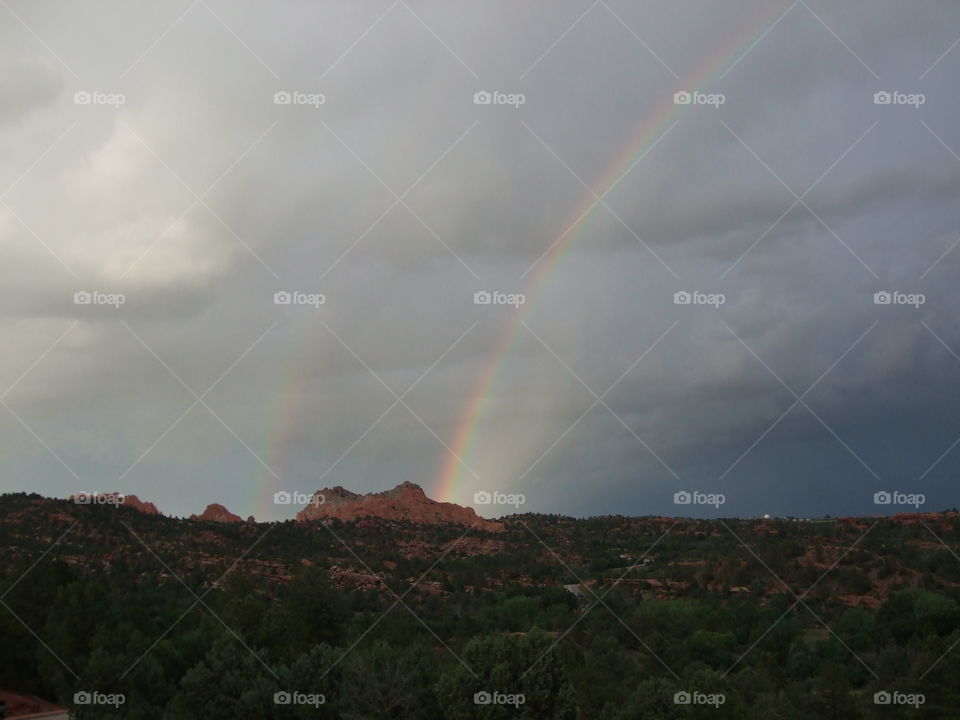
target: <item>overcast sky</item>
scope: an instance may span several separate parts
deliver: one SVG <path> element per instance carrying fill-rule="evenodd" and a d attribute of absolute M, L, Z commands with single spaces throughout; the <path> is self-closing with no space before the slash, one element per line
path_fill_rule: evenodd
<path fill-rule="evenodd" d="M 456 466 L 450 499 L 466 505 L 482 490 L 525 494 L 523 510 L 572 514 L 823 515 L 912 510 L 873 503 L 879 490 L 923 493 L 927 511 L 960 505 L 960 329 L 957 317 L 960 256 L 959 6 L 952 2 L 804 1 L 657 2 L 423 2 L 53 2 L 0 2 L 0 417 L 1 489 L 64 496 L 82 489 L 134 493 L 177 516 L 215 502 L 262 519 L 291 518 L 296 508 L 273 505 L 272 493 L 340 485 L 365 493 L 411 480 L 437 497 L 446 468 Z M 723 493 L 724 506 L 677 506 L 675 492 Z M 524 305 L 474 303 L 479 291 L 524 294 Z M 277 292 L 303 293 L 288 305 L 274 303 Z M 674 93 L 695 91 L 693 103 L 676 104 Z M 488 104 L 474 102 L 477 92 L 500 93 Z M 489 517 L 513 508 L 478 506 Z M 677 305 L 677 292 L 701 293 Z"/>

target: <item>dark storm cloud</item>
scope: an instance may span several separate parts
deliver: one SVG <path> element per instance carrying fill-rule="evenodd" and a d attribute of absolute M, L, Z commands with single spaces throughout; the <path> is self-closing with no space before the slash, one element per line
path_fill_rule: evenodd
<path fill-rule="evenodd" d="M 410 479 L 434 491 L 480 377 L 498 365 L 455 496 L 466 503 L 479 488 L 522 490 L 534 511 L 672 513 L 674 491 L 721 489 L 731 514 L 873 512 L 872 493 L 885 487 L 923 490 L 937 508 L 956 504 L 955 404 L 960 381 L 960 336 L 955 319 L 960 165 L 954 82 L 960 54 L 944 53 L 960 33 L 960 12 L 943 5 L 744 3 L 684 10 L 671 3 L 553 3 L 550 9 L 485 2 L 453 14 L 441 3 L 251 7 L 214 2 L 170 7 L 107 3 L 42 13 L 35 5 L 13 2 L 0 31 L 3 74 L 0 125 L 0 284 L 4 408 L 0 420 L 5 489 L 64 495 L 82 488 L 136 492 L 181 515 L 217 500 L 243 514 L 284 515 L 268 503 L 272 489 L 336 485 L 373 491 Z M 474 291 L 527 292 L 529 304 L 506 355 L 500 349 L 516 309 L 473 305 Z M 571 222 L 602 196 L 539 292 L 530 284 Z M 700 90 L 725 94 L 724 105 L 672 108 L 672 95 L 701 74 L 711 78 Z M 924 294 L 921 307 L 873 304 L 878 290 Z M 880 90 L 925 94 L 921 107 L 873 104 Z M 520 108 L 472 103 L 481 90 L 524 94 Z M 721 307 L 674 305 L 677 291 L 724 294 Z M 273 304 L 277 291 L 324 294 L 322 306 Z M 75 305 L 74 292 L 123 295 L 122 305 Z M 302 93 L 291 105 L 274 104 L 277 92 Z M 78 105 L 75 92 L 101 99 Z"/>

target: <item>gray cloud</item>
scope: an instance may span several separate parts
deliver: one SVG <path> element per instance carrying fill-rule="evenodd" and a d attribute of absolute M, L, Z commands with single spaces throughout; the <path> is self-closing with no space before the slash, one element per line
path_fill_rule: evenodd
<path fill-rule="evenodd" d="M 813 3 L 786 11 L 756 1 L 685 11 L 672 2 L 610 3 L 586 13 L 583 3 L 485 3 L 453 13 L 435 1 L 390 7 L 293 5 L 256 11 L 229 3 L 163 8 L 104 2 L 50 12 L 19 4 L 0 27 L 0 193 L 0 330 L 6 351 L 0 362 L 0 449 L 5 459 L 1 488 L 64 495 L 82 488 L 134 492 L 174 514 L 189 514 L 214 501 L 268 519 L 288 516 L 268 502 L 273 490 L 336 485 L 376 491 L 410 479 L 434 494 L 453 450 L 464 454 L 454 499 L 465 504 L 479 488 L 523 491 L 531 509 L 576 514 L 677 512 L 671 497 L 680 488 L 721 489 L 731 515 L 875 512 L 871 494 L 882 487 L 923 490 L 935 508 L 956 505 L 955 401 L 960 379 L 960 335 L 955 320 L 960 163 L 954 85 L 960 50 L 935 61 L 960 35 L 960 12 L 946 5 Z M 671 97 L 702 77 L 701 91 L 724 93 L 724 105 L 674 108 Z M 523 308 L 473 305 L 478 289 L 526 293 Z M 874 305 L 875 291 L 925 294 L 921 308 Z M 878 89 L 926 95 L 921 107 L 873 104 Z M 678 290 L 724 294 L 720 308 L 673 304 Z M 121 307 L 75 305 L 75 291 L 123 293 Z M 278 290 L 325 294 L 321 307 L 273 304 Z M 473 104 L 479 90 L 525 94 L 521 107 Z M 478 390 L 486 395 L 468 445 L 457 444 Z M 124 95 L 120 106 L 75 103 L 76 92 Z M 273 103 L 281 91 L 325 96 L 317 105 Z M 784 412 L 826 372 L 802 403 Z"/>

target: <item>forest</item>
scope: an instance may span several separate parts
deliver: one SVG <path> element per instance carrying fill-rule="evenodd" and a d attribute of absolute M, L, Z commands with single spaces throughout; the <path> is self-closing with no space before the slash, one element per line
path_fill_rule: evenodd
<path fill-rule="evenodd" d="M 77 718 L 549 718 L 615 720 L 638 718 L 956 718 L 960 664 L 960 560 L 955 553 L 959 522 L 955 511 L 905 518 L 864 518 L 812 522 L 605 517 L 585 520 L 533 514 L 505 517 L 509 529 L 501 538 L 456 527 L 366 523 L 224 525 L 142 515 L 132 510 L 99 508 L 21 494 L 0 496 L 0 642 L 0 686 L 45 697 L 71 708 Z"/>

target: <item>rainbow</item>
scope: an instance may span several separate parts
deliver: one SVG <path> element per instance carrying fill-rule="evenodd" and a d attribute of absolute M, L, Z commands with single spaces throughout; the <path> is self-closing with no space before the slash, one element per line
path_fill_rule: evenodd
<path fill-rule="evenodd" d="M 450 447 L 434 484 L 432 496 L 442 501 L 453 502 L 459 499 L 458 491 L 463 469 L 462 461 L 469 464 L 478 430 L 482 424 L 501 371 L 523 333 L 521 327 L 537 306 L 537 300 L 546 290 L 560 265 L 583 235 L 601 204 L 588 192 L 583 201 L 565 224 L 563 232 L 537 261 L 526 289 L 526 303 L 514 313 L 499 336 L 489 360 L 475 382 L 458 422 Z M 601 199 L 611 192 L 678 122 L 680 114 L 691 106 L 675 104 L 672 92 L 635 130 L 626 144 L 593 187 Z M 775 8 L 778 17 L 771 23 L 774 12 L 760 13 L 700 64 L 698 69 L 676 87 L 676 91 L 702 91 L 718 78 L 723 76 L 789 12 L 792 5 L 786 8 Z"/>
<path fill-rule="evenodd" d="M 273 396 L 272 403 L 265 408 L 264 418 L 268 431 L 263 434 L 262 444 L 256 447 L 257 458 L 255 470 L 259 482 L 254 483 L 255 491 L 249 501 L 249 506 L 257 518 L 270 517 L 276 510 L 273 503 L 273 494 L 279 490 L 313 492 L 319 488 L 295 486 L 285 478 L 283 483 L 276 473 L 282 473 L 283 460 L 294 438 L 302 429 L 304 422 L 303 400 L 308 396 L 309 379 L 316 376 L 316 367 L 312 361 L 320 354 L 314 349 L 322 344 L 323 336 L 321 328 L 317 323 L 310 321 L 308 313 L 301 313 L 302 318 L 294 321 L 303 327 L 293 329 L 291 336 L 297 339 L 297 344 L 287 358 L 287 365 L 278 375 L 285 378 L 295 378 L 292 382 L 285 383 L 282 392 Z M 277 363 L 283 359 L 278 355 Z"/>

